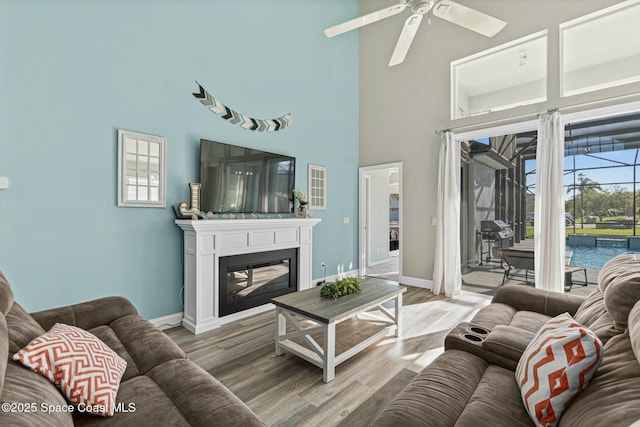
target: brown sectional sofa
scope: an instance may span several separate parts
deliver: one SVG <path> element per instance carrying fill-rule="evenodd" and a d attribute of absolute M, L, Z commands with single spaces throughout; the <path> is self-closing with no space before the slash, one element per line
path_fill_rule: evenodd
<path fill-rule="evenodd" d="M 13 294 L 5 277 L 0 272 L 0 403 L 9 404 L 0 411 L 0 426 L 203 426 L 264 426 L 257 416 L 236 396 L 207 372 L 187 359 L 183 351 L 161 331 L 138 315 L 136 310 L 128 300 L 118 297 L 108 297 L 80 304 L 29 314 L 13 299 Z M 67 405 L 61 392 L 47 379 L 12 360 L 13 354 L 52 327 L 56 323 L 63 323 L 80 327 L 95 335 L 127 361 L 127 367 L 119 387 L 117 401 L 125 403 L 127 409 L 108 417 L 65 412 L 56 410 Z"/>
<path fill-rule="evenodd" d="M 495 295 L 491 304 L 479 311 L 470 322 L 459 324 L 445 339 L 445 352 L 423 370 L 380 414 L 373 425 L 380 426 L 431 426 L 435 427 L 526 426 L 534 425 L 524 407 L 514 371 L 520 357 L 538 329 L 552 317 L 567 311 L 578 322 L 590 328 L 604 344 L 604 356 L 598 369 L 586 388 L 573 400 L 559 420 L 559 427 L 620 426 L 640 426 L 640 301 L 640 255 L 624 254 L 613 259 L 601 270 L 597 288 L 588 298 L 550 292 L 519 285 L 504 286 Z"/>

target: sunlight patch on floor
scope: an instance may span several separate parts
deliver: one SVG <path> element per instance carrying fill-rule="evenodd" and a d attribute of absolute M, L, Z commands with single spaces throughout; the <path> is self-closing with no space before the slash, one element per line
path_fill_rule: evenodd
<path fill-rule="evenodd" d="M 418 373 L 421 371 L 441 354 L 445 351 L 443 346 L 428 350 L 417 357 L 417 358 L 406 368 Z"/>

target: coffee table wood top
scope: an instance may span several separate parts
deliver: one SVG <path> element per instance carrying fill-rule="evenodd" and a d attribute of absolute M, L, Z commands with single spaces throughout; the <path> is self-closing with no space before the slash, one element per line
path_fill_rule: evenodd
<path fill-rule="evenodd" d="M 406 291 L 406 287 L 400 286 L 396 282 L 375 278 L 365 278 L 361 280 L 361 292 L 341 297 L 337 300 L 320 297 L 320 286 L 305 290 L 284 295 L 270 300 L 273 304 L 326 324 L 339 322 L 345 320 L 367 308 L 374 307 Z"/>

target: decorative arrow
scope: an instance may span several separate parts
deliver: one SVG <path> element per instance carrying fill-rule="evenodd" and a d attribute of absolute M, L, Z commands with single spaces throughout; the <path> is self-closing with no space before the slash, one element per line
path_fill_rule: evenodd
<path fill-rule="evenodd" d="M 245 129 L 262 132 L 264 131 L 273 132 L 285 129 L 293 124 L 293 117 L 289 114 L 272 119 L 256 119 L 237 112 L 231 109 L 220 102 L 208 92 L 196 81 L 198 88 L 198 92 L 192 93 L 194 97 L 200 100 L 203 105 L 208 106 L 209 110 L 227 120 L 232 124 L 238 124 Z"/>
<path fill-rule="evenodd" d="M 226 113 L 222 118 L 226 120 L 231 119 L 229 118 L 233 117 L 232 111 L 227 107 L 225 105 L 224 109 L 225 108 Z"/>

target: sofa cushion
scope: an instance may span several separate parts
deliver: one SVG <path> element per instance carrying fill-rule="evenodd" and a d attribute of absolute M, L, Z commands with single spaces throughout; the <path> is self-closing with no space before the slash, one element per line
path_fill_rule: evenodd
<path fill-rule="evenodd" d="M 521 329 L 525 331 L 534 333 L 538 331 L 551 317 L 537 312 L 523 310 L 515 313 L 509 325 L 510 326 L 516 328 Z"/>
<path fill-rule="evenodd" d="M 13 294 L 8 282 L 2 272 L 0 272 L 0 391 L 2 390 L 3 386 L 9 350 L 8 328 L 6 323 L 5 316 L 13 305 Z"/>
<path fill-rule="evenodd" d="M 492 299 L 492 303 L 500 303 L 505 304 L 513 308 L 517 311 L 528 311 L 543 314 L 552 317 L 567 312 L 573 315 L 577 309 L 584 300 L 583 296 L 561 293 L 519 285 L 505 285 L 500 287 Z"/>
<path fill-rule="evenodd" d="M 189 426 L 200 427 L 221 426 L 250 426 L 265 426 L 252 411 L 230 391 L 212 376 L 191 361 L 184 359 L 176 359 L 158 366 L 147 373 L 136 377 L 122 383 L 117 398 L 117 415 L 111 418 L 101 418 L 75 414 L 75 426 L 170 426 L 174 427 Z"/>
<path fill-rule="evenodd" d="M 127 360 L 131 360 L 135 363 L 137 374 L 145 374 L 151 369 L 173 359 L 185 359 L 186 355 L 175 342 L 172 341 L 166 334 L 139 315 L 126 315 L 111 322 L 108 326 L 112 330 L 114 335 L 110 335 L 112 340 L 115 335 L 120 343 L 115 346 L 121 346 L 127 351 L 122 355 Z"/>
<path fill-rule="evenodd" d="M 447 350 L 426 367 L 402 392 L 395 397 L 376 419 L 374 426 L 410 426 L 455 427 L 485 425 L 499 426 L 506 425 L 516 427 L 533 425 L 521 402 L 518 387 L 512 371 L 490 364 L 478 357 L 464 351 Z"/>
<path fill-rule="evenodd" d="M 521 393 L 523 402 L 536 426 L 555 426 L 569 404 L 586 386 L 600 364 L 602 357 L 603 345 L 593 332 L 576 322 L 569 314 L 566 313 L 553 318 L 543 325 L 524 352 L 518 364 L 515 374 Z"/>
<path fill-rule="evenodd" d="M 188 359 L 175 359 L 162 364 L 150 370 L 147 374 L 163 391 L 179 409 L 192 426 L 243 426 L 248 427 L 265 425 L 247 405 L 209 373 Z M 210 396 L 215 396 L 214 400 Z"/>
<path fill-rule="evenodd" d="M 63 407 L 68 405 L 60 391 L 44 377 L 11 360 L 12 355 L 26 345 L 33 339 L 45 332 L 35 320 L 18 304 L 13 302 L 3 319 L 0 323 L 6 325 L 6 333 L 0 333 L 3 339 L 2 346 L 6 346 L 6 350 L 0 351 L 3 355 L 1 361 L 4 365 L 4 375 L 2 387 L 0 394 L 0 403 L 31 404 L 36 403 L 36 407 L 30 406 L 29 410 L 36 409 L 30 412 L 16 412 L 0 412 L 0 425 L 15 426 L 73 426 L 71 414 L 66 412 L 52 412 L 42 409 L 52 407 Z M 0 288 L 7 283 L 0 280 Z"/>
<path fill-rule="evenodd" d="M 12 307 L 5 317 L 7 324 L 9 334 L 9 355 L 12 355 L 17 352 L 38 336 L 43 335 L 46 331 L 15 301 Z"/>
<path fill-rule="evenodd" d="M 637 303 L 631 313 L 629 319 L 629 329 L 624 333 L 611 338 L 604 346 L 604 355 L 601 365 L 585 390 L 581 392 L 567 409 L 560 420 L 559 427 L 590 426 L 635 426 L 639 424 L 640 414 L 640 303 Z"/>
<path fill-rule="evenodd" d="M 103 325 L 89 330 L 88 331 L 97 337 L 126 361 L 126 369 L 121 380 L 123 382 L 140 374 L 140 373 L 134 360 L 118 337 L 115 332 L 111 327 Z"/>
<path fill-rule="evenodd" d="M 116 395 L 123 374 L 126 368 L 126 361 L 91 333 L 70 325 L 56 324 L 50 331 L 35 339 L 20 351 L 14 354 L 13 359 L 20 362 L 35 372 L 40 373 L 61 389 L 68 401 L 76 405 L 79 410 L 98 415 L 109 416 L 113 415 Z"/>
<path fill-rule="evenodd" d="M 75 426 L 119 426 L 123 427 L 134 426 L 160 426 L 185 427 L 190 425 L 179 409 L 166 395 L 162 389 L 151 379 L 145 375 L 141 375 L 121 383 L 117 398 L 116 413 L 114 417 L 106 418 L 77 413 L 74 414 Z"/>
<path fill-rule="evenodd" d="M 12 306 L 14 301 L 12 291 L 10 286 L 6 278 L 2 272 L 0 272 L 0 312 L 3 316 L 7 314 L 9 310 Z"/>
<path fill-rule="evenodd" d="M 89 330 L 98 326 L 110 324 L 112 321 L 128 315 L 134 315 L 138 314 L 136 309 L 130 301 L 123 297 L 111 296 L 88 301 L 77 304 L 54 308 L 33 313 L 30 314 L 44 329 L 48 330 L 56 323 L 62 323 L 78 327 L 85 330 Z"/>
<path fill-rule="evenodd" d="M 626 253 L 617 256 L 607 262 L 600 271 L 598 277 L 599 290 L 604 294 L 604 301 L 607 311 L 615 323 L 623 327 L 626 327 L 630 311 L 638 300 L 640 300 L 640 254 Z"/>
<path fill-rule="evenodd" d="M 482 344 L 483 349 L 495 354 L 502 355 L 515 362 L 513 365 L 503 366 L 514 370 L 523 353 L 533 338 L 536 333 L 525 331 L 516 327 L 505 325 L 497 325 L 486 337 Z"/>
<path fill-rule="evenodd" d="M 506 304 L 500 303 L 491 303 L 478 311 L 470 322 L 471 324 L 482 327 L 490 332 L 496 325 L 505 325 L 520 329 L 529 332 L 535 332 L 547 321 L 552 317 L 535 311 L 523 310 L 518 310 Z"/>
<path fill-rule="evenodd" d="M 613 320 L 606 309 L 604 296 L 600 289 L 596 288 L 585 300 L 578 309 L 574 317 L 577 322 L 587 327 L 594 332 L 604 344 L 612 337 L 624 332 L 625 328 L 615 324 Z"/>
<path fill-rule="evenodd" d="M 640 302 L 637 302 L 634 307 L 630 313 L 629 320 L 629 327 L 628 329 L 632 347 L 632 349 L 639 363 L 640 363 Z"/>
<path fill-rule="evenodd" d="M 5 403 L 15 404 L 11 411 L 0 411 L 0 426 L 69 427 L 73 426 L 72 414 L 55 408 L 66 408 L 68 404 L 58 389 L 43 376 L 25 368 L 16 362 L 9 360 L 7 366 L 4 386 L 0 394 L 0 402 Z"/>

